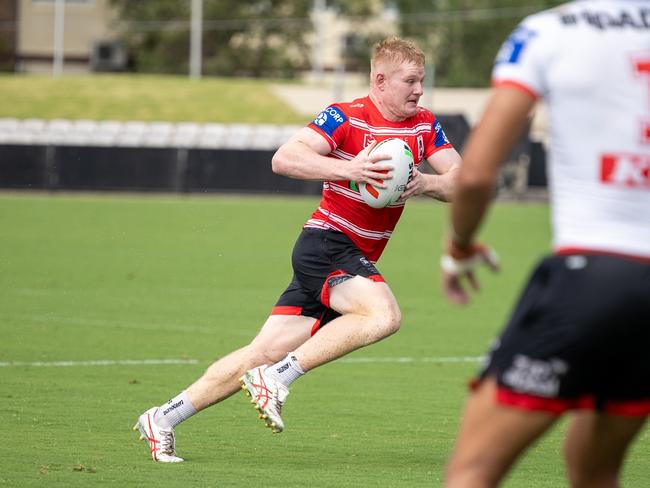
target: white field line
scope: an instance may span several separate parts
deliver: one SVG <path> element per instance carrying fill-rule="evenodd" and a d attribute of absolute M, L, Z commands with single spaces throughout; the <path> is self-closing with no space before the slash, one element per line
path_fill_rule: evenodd
<path fill-rule="evenodd" d="M 477 363 L 483 360 L 485 356 L 460 356 L 458 357 L 378 357 L 357 357 L 345 358 L 338 360 L 339 362 L 352 363 L 367 363 L 371 364 L 382 363 Z"/>
<path fill-rule="evenodd" d="M 142 360 L 96 360 L 74 361 L 43 361 L 25 362 L 21 361 L 9 362 L 0 362 L 0 367 L 24 366 L 33 367 L 75 367 L 98 366 L 133 365 L 174 365 L 197 364 L 201 361 L 194 359 L 146 359 Z"/>
<path fill-rule="evenodd" d="M 129 365 L 140 366 L 163 365 L 182 365 L 206 363 L 206 361 L 202 361 L 195 359 L 154 359 L 130 360 L 96 360 L 74 361 L 10 361 L 0 362 L 0 367 L 78 367 L 101 366 L 116 366 Z M 397 364 L 410 363 L 476 363 L 481 361 L 483 357 L 462 356 L 458 357 L 358 357 L 344 358 L 337 361 L 343 363 L 366 364 L 389 363 Z"/>

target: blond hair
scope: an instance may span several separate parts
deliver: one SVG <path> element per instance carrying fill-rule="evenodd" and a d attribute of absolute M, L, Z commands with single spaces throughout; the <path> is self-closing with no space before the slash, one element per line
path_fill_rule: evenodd
<path fill-rule="evenodd" d="M 371 73 L 374 73 L 378 64 L 384 63 L 393 64 L 412 63 L 423 67 L 425 63 L 425 56 L 421 49 L 416 46 L 413 42 L 396 37 L 390 37 L 375 44 L 372 54 L 371 61 Z"/>

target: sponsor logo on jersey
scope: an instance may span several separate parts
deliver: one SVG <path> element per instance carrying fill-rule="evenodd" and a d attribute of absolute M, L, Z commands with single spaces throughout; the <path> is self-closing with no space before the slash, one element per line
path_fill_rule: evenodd
<path fill-rule="evenodd" d="M 628 187 L 650 189 L 650 156 L 646 155 L 622 154 L 604 154 L 601 158 L 600 178 L 603 183 L 612 185 Z"/>
<path fill-rule="evenodd" d="M 439 147 L 446 144 L 449 144 L 449 141 L 439 121 L 436 120 L 433 127 L 435 135 L 435 147 Z"/>
<path fill-rule="evenodd" d="M 637 11 L 633 10 L 622 10 L 618 12 L 590 11 L 585 10 L 578 13 L 573 13 L 562 15 L 560 19 L 563 25 L 567 26 L 571 26 L 583 23 L 599 30 L 628 28 L 644 30 L 650 29 L 650 9 L 645 8 L 641 8 Z"/>
<path fill-rule="evenodd" d="M 536 36 L 536 32 L 522 26 L 518 26 L 511 34 L 502 45 L 497 55 L 495 63 L 497 64 L 504 63 L 516 64 L 518 62 L 523 51 L 526 46 L 531 39 Z"/>
<path fill-rule="evenodd" d="M 650 88 L 650 58 L 646 57 L 633 60 L 634 71 L 638 79 L 640 79 L 645 82 L 647 87 Z M 650 143 L 650 120 L 644 120 L 642 123 L 642 140 L 645 144 Z M 650 17 L 650 8 L 647 13 Z"/>
<path fill-rule="evenodd" d="M 321 112 L 316 118 L 313 122 L 315 124 L 319 126 L 320 126 L 324 125 L 327 120 L 327 115 L 323 112 Z"/>
<path fill-rule="evenodd" d="M 325 109 L 316 117 L 312 123 L 317 126 L 331 137 L 336 129 L 348 119 L 337 106 L 330 106 Z"/>
<path fill-rule="evenodd" d="M 416 162 L 417 165 L 424 157 L 424 145 L 423 138 L 422 134 L 417 136 L 418 154 L 418 158 Z"/>

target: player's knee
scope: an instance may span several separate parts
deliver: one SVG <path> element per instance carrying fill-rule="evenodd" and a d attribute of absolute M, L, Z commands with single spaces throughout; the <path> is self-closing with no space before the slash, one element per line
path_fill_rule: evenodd
<path fill-rule="evenodd" d="M 376 324 L 378 333 L 382 338 L 396 333 L 400 328 L 402 319 L 401 312 L 397 304 L 393 302 L 388 302 L 374 308 L 372 310 L 371 316 L 374 324 Z"/>
<path fill-rule="evenodd" d="M 283 358 L 287 352 L 271 346 L 269 345 L 251 344 L 248 351 L 250 360 L 256 365 L 265 364 L 272 364 Z"/>
<path fill-rule="evenodd" d="M 400 329 L 402 321 L 402 317 L 401 312 L 398 306 L 394 304 L 394 306 L 390 308 L 386 316 L 386 327 L 387 331 L 391 334 L 396 333 Z"/>

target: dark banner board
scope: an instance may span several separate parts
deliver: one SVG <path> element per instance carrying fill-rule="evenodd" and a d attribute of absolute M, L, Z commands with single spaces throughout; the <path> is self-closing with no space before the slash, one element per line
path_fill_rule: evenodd
<path fill-rule="evenodd" d="M 0 144 L 0 188 L 13 189 L 112 191 L 199 192 L 227 192 L 316 195 L 321 192 L 322 182 L 296 180 L 274 174 L 270 165 L 274 150 L 223 149 L 160 147 L 33 145 Z M 508 158 L 516 161 L 522 153 L 530 157 L 529 186 L 546 186 L 545 155 L 542 144 L 529 142 L 526 133 Z M 450 142 L 461 152 L 470 130 L 468 123 L 463 115 L 440 115 L 439 119 Z M 427 164 L 420 169 L 426 171 Z"/>

